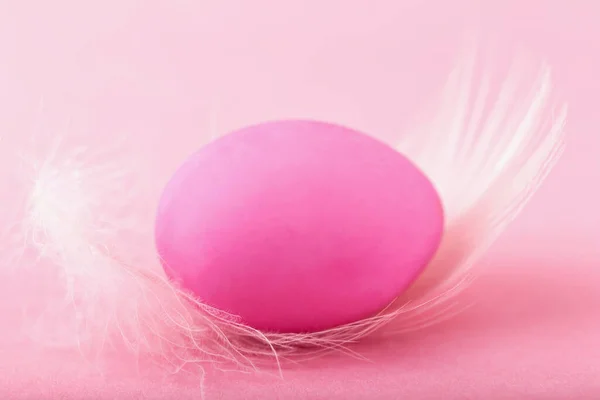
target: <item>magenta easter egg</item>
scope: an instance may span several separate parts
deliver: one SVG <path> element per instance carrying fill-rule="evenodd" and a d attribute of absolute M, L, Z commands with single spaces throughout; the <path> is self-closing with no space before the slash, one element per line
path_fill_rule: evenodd
<path fill-rule="evenodd" d="M 424 174 L 402 155 L 374 138 L 341 126 L 318 122 L 290 120 L 255 125 L 231 133 L 213 142 L 191 156 L 176 172 L 166 187 L 160 202 L 156 222 L 156 245 L 167 274 L 207 304 L 240 317 L 245 324 L 258 329 L 285 333 L 319 331 L 372 316 L 382 310 L 412 283 L 432 258 L 439 245 L 443 229 L 443 211 L 437 192 Z"/>

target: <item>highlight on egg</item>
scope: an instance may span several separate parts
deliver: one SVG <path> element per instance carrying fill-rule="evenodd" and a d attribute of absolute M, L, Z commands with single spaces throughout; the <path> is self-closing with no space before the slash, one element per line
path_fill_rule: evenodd
<path fill-rule="evenodd" d="M 172 372 L 207 364 L 255 370 L 259 359 L 279 363 L 282 359 L 312 357 L 325 351 L 339 350 L 376 331 L 397 334 L 422 328 L 447 317 L 460 308 L 456 295 L 465 287 L 477 259 L 524 206 L 563 153 L 566 107 L 555 99 L 548 67 L 542 66 L 533 78 L 515 67 L 496 88 L 477 69 L 476 57 L 469 57 L 452 74 L 433 115 L 395 142 L 383 143 L 342 124 L 284 119 L 240 128 L 195 151 L 157 191 L 150 183 L 158 178 L 139 166 L 136 142 L 114 144 L 84 136 L 59 142 L 54 133 L 36 137 L 36 148 L 21 143 L 19 164 L 14 203 L 6 204 L 3 214 L 12 245 L 3 249 L 0 273 L 19 278 L 21 292 L 11 295 L 23 309 L 23 329 L 30 339 L 46 347 L 79 351 L 91 360 L 106 352 L 156 359 Z M 18 293 L 39 293 L 33 298 Z M 0 150 L 9 158 L 6 146 Z"/>

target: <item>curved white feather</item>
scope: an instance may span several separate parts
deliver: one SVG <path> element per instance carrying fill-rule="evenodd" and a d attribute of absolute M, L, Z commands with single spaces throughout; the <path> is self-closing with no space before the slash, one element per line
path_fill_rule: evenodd
<path fill-rule="evenodd" d="M 553 98 L 549 68 L 543 64 L 531 78 L 524 64 L 515 64 L 501 84 L 495 86 L 489 74 L 478 75 L 474 55 L 453 71 L 444 91 L 437 115 L 415 132 L 411 132 L 398 146 L 398 150 L 413 160 L 429 177 L 438 189 L 445 209 L 446 225 L 444 238 L 436 256 L 424 273 L 400 301 L 409 302 L 412 316 L 427 312 L 417 325 L 439 317 L 435 310 L 457 293 L 475 262 L 522 209 L 559 158 L 564 148 L 564 128 L 566 117 L 566 106 L 556 104 Z M 409 315 L 404 315 L 401 323 L 409 325 L 412 320 Z"/>
<path fill-rule="evenodd" d="M 189 365 L 199 366 L 201 360 L 252 367 L 252 362 L 227 338 L 258 336 L 254 331 L 235 323 L 235 319 L 201 304 L 167 280 L 155 254 L 153 238 L 154 193 L 147 190 L 154 177 L 145 170 L 139 170 L 135 147 L 126 139 L 108 142 L 103 138 L 65 133 L 58 134 L 36 134 L 31 142 L 14 140 L 19 160 L 12 201 L 16 205 L 11 211 L 13 222 L 3 238 L 0 271 L 18 286 L 12 299 L 23 310 L 22 331 L 28 339 L 47 348 L 79 351 L 87 361 L 97 362 L 107 355 L 117 353 L 130 356 L 136 364 L 143 357 L 149 365 L 158 365 L 176 371 Z"/>
<path fill-rule="evenodd" d="M 517 214 L 558 158 L 563 148 L 564 107 L 553 113 L 549 71 L 543 67 L 535 80 L 523 82 L 518 70 L 512 72 L 497 93 L 485 77 L 480 80 L 474 75 L 474 59 L 452 73 L 437 116 L 398 144 L 398 150 L 410 157 L 432 180 L 439 190 L 446 209 L 447 227 L 442 245 L 435 259 L 411 290 L 387 310 L 372 318 L 319 333 L 302 335 L 264 334 L 239 324 L 233 316 L 224 315 L 203 305 L 168 282 L 156 257 L 153 244 L 153 208 L 159 194 L 155 187 L 148 193 L 148 185 L 154 178 L 138 167 L 134 147 L 125 142 L 107 145 L 106 139 L 83 136 L 57 144 L 52 135 L 37 136 L 38 145 L 32 147 L 19 143 L 10 148 L 36 150 L 22 160 L 15 199 L 24 196 L 11 231 L 12 242 L 3 241 L 2 270 L 27 277 L 21 293 L 27 331 L 38 342 L 48 346 L 77 349 L 88 356 L 97 356 L 108 348 L 124 349 L 139 357 L 159 357 L 175 370 L 203 361 L 232 363 L 253 369 L 257 358 L 311 356 L 330 349 L 346 350 L 345 346 L 369 334 L 393 320 L 399 321 L 404 329 L 416 328 L 441 318 L 477 258 Z"/>

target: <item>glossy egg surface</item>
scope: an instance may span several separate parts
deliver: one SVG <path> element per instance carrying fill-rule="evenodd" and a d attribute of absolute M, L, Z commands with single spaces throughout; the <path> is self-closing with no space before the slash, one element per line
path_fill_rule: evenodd
<path fill-rule="evenodd" d="M 207 304 L 240 317 L 245 324 L 264 331 L 291 332 L 316 332 L 372 316 L 387 306 L 415 280 L 436 252 L 443 232 L 443 212 L 439 196 L 428 178 L 404 156 L 385 144 L 369 136 L 343 126 L 315 121 L 289 120 L 264 123 L 244 128 L 222 137 L 193 154 L 176 172 L 164 190 L 157 213 L 156 228 L 156 245 L 167 274 Z"/>

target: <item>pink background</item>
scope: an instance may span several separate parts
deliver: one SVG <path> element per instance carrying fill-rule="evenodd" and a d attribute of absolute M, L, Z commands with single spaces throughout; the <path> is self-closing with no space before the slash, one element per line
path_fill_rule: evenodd
<path fill-rule="evenodd" d="M 211 373 L 206 380 L 206 399 L 600 399 L 600 191 L 596 186 L 600 179 L 600 77 L 599 12 L 593 1 L 513 0 L 502 1 L 386 0 L 254 0 L 250 1 L 130 0 L 85 2 L 73 0 L 4 0 L 0 4 L 0 130 L 26 132 L 42 97 L 46 106 L 43 117 L 46 126 L 58 126 L 69 118 L 74 129 L 84 129 L 104 135 L 135 134 L 152 150 L 160 142 L 167 171 L 189 148 L 201 142 L 199 133 L 215 127 L 220 132 L 251 122 L 278 117 L 312 117 L 336 121 L 388 138 L 402 131 L 409 117 L 433 95 L 443 81 L 465 37 L 465 28 L 478 31 L 501 52 L 520 46 L 554 66 L 557 89 L 570 103 L 569 146 L 565 157 L 529 207 L 481 263 L 486 272 L 464 298 L 478 303 L 461 317 L 398 342 L 365 346 L 360 350 L 371 362 L 341 358 L 329 359 L 287 371 L 284 381 L 269 377 Z M 137 379 L 132 371 L 115 371 L 104 376 L 72 359 L 50 354 L 39 356 L 34 348 L 0 348 L 0 398 L 12 399 L 200 398 L 193 379 L 161 382 Z"/>

